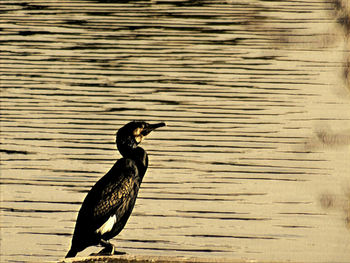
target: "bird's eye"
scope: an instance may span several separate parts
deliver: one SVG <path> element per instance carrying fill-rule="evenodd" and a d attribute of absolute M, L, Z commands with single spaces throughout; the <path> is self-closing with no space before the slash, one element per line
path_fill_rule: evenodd
<path fill-rule="evenodd" d="M 136 128 L 133 133 L 134 136 L 139 136 L 142 130 L 142 128 Z"/>

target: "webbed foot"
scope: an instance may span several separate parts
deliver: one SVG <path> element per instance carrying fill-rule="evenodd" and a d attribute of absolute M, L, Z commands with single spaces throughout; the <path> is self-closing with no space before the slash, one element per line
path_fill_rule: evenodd
<path fill-rule="evenodd" d="M 116 249 L 114 245 L 107 241 L 103 240 L 101 240 L 100 243 L 104 248 L 99 252 L 97 253 L 91 254 L 95 256 L 108 255 L 122 255 L 126 254 L 126 252 L 118 251 L 116 251 Z"/>

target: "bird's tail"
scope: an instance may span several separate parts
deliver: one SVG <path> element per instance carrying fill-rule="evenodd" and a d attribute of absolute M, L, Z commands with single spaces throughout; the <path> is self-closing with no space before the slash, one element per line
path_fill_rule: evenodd
<path fill-rule="evenodd" d="M 67 254 L 65 258 L 75 257 L 77 253 L 77 251 L 75 249 L 71 248 Z"/>

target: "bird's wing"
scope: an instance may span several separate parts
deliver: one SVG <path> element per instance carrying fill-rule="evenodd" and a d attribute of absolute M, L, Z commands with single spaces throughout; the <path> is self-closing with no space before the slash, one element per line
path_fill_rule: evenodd
<path fill-rule="evenodd" d="M 125 174 L 118 184 L 113 184 L 113 181 L 102 191 L 100 199 L 94 208 L 94 217 L 99 218 L 97 217 L 108 215 L 118 210 L 122 206 L 126 205 L 130 198 L 130 196 L 134 190 L 135 182 L 136 184 L 135 178 L 135 174 L 136 174 L 134 170 L 129 169 L 130 171 L 126 176 Z"/>
<path fill-rule="evenodd" d="M 107 174 L 98 181 L 90 191 L 83 204 L 81 212 L 87 217 L 83 220 L 88 220 L 95 230 L 99 229 L 102 225 L 108 221 L 110 217 L 116 216 L 114 220 L 118 221 L 120 216 L 128 207 L 131 200 L 134 200 L 134 195 L 136 195 L 139 187 L 139 181 L 137 180 L 138 174 L 138 170 L 134 161 L 129 159 L 122 159 L 117 162 Z"/>

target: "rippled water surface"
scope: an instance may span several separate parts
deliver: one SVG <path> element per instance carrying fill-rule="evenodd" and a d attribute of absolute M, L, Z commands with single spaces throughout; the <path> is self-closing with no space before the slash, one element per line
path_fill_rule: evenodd
<path fill-rule="evenodd" d="M 198 257 L 316 262 L 350 262 L 349 204 L 350 182 L 350 109 L 348 25 L 345 1 L 235 1 L 176 0 L 160 1 L 50 1 L 23 1 L 3 1 L 1 8 L 1 180 L 1 261 L 56 261 L 64 257 L 69 247 L 77 213 L 84 197 L 93 184 L 120 158 L 114 143 L 116 130 L 130 120 L 164 121 L 168 126 L 150 135 L 142 145 L 149 152 L 150 163 L 134 211 L 125 229 L 112 242 L 122 251 L 132 254 L 165 255 L 186 255 Z M 91 247 L 79 255 L 87 255 L 100 249 Z"/>

